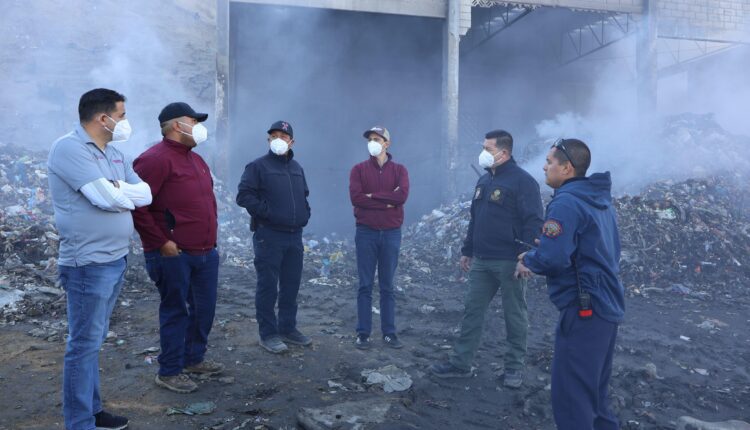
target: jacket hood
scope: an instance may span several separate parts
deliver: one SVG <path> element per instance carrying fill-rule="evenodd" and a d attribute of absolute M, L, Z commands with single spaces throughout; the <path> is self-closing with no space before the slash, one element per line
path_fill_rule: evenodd
<path fill-rule="evenodd" d="M 598 209 L 605 209 L 611 206 L 612 202 L 611 189 L 611 180 L 610 171 L 602 173 L 595 173 L 584 179 L 572 181 L 563 185 L 555 193 L 556 195 L 566 193 L 574 195 L 584 201 L 588 204 Z"/>

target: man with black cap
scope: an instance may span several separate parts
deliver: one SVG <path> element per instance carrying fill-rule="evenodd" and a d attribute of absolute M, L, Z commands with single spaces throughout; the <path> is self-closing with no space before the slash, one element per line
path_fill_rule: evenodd
<path fill-rule="evenodd" d="M 297 329 L 297 296 L 301 280 L 303 257 L 302 230 L 310 218 L 310 207 L 307 199 L 309 192 L 302 167 L 293 158 L 294 135 L 292 126 L 287 121 L 276 121 L 268 130 L 269 152 L 246 166 L 238 187 L 237 204 L 247 210 L 251 217 L 251 228 L 253 232 L 254 260 L 257 276 L 255 303 L 257 320 L 259 325 L 260 345 L 271 353 L 279 354 L 288 350 L 286 343 L 309 346 L 313 341 Z M 278 318 L 274 310 L 278 304 Z"/>
<path fill-rule="evenodd" d="M 217 207 L 213 189 L 213 180 L 207 164 L 193 149 L 207 139 L 207 130 L 201 123 L 209 116 L 204 113 L 197 113 L 185 102 L 167 104 L 159 116 L 163 140 L 143 153 L 134 161 L 134 169 L 153 190 L 152 204 L 134 212 L 135 227 L 141 236 L 148 274 L 158 287 L 161 299 L 159 311 L 161 352 L 158 358 L 160 367 L 155 379 L 157 385 L 178 393 L 188 393 L 196 390 L 198 385 L 189 378 L 188 373 L 213 375 L 222 372 L 224 365 L 204 358 L 207 348 L 207 339 L 213 324 L 217 295 L 219 256 L 217 250 Z"/>
<path fill-rule="evenodd" d="M 401 240 L 401 228 L 404 218 L 403 206 L 408 198 L 409 188 L 408 172 L 404 166 L 393 161 L 388 149 L 391 145 L 390 132 L 385 128 L 378 125 L 365 131 L 363 135 L 367 142 L 367 148 L 370 155 L 369 159 L 354 166 L 350 174 L 350 195 L 356 221 L 356 232 L 355 239 L 359 284 L 357 299 L 358 319 L 356 330 L 358 334 L 354 345 L 359 349 L 369 349 L 372 324 L 372 294 L 376 268 L 378 272 L 381 328 L 384 344 L 392 348 L 404 347 L 396 335 L 395 314 L 395 302 L 393 281 L 398 262 Z"/>

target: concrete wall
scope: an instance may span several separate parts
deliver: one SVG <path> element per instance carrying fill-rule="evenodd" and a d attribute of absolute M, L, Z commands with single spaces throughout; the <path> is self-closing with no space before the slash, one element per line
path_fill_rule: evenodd
<path fill-rule="evenodd" d="M 437 18 L 445 18 L 446 14 L 447 6 L 446 0 L 231 0 L 235 3 L 249 3 L 284 6 L 293 6 L 365 12 L 382 13 Z"/>
<path fill-rule="evenodd" d="M 658 0 L 659 24 L 659 37 L 680 37 L 704 39 L 713 39 L 733 41 L 750 41 L 747 36 L 750 17 L 750 0 Z"/>
<path fill-rule="evenodd" d="M 538 6 L 561 7 L 578 10 L 619 12 L 624 13 L 640 13 L 643 9 L 644 0 L 526 0 L 518 2 L 510 2 L 526 5 Z M 475 2 L 482 3 L 487 3 L 487 0 L 475 0 Z M 503 3 L 498 0 L 497 3 Z"/>
<path fill-rule="evenodd" d="M 750 16 L 750 0 L 657 0 L 660 19 L 659 32 L 660 36 L 735 41 L 749 41 L 743 32 L 748 33 L 748 16 Z M 233 2 L 296 6 L 406 15 L 439 18 L 446 18 L 448 0 L 230 0 Z M 507 2 L 503 0 L 459 0 L 461 9 L 461 35 L 465 34 L 471 24 L 471 7 L 511 3 L 535 7 L 558 7 L 585 11 L 641 14 L 646 0 L 524 0 L 516 2 Z"/>

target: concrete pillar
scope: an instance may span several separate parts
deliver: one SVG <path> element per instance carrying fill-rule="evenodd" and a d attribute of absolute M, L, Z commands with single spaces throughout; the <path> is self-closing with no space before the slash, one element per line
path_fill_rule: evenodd
<path fill-rule="evenodd" d="M 644 6 L 643 17 L 640 23 L 637 35 L 636 57 L 637 77 L 637 91 L 639 115 L 642 125 L 649 125 L 655 117 L 658 101 L 657 97 L 658 85 L 658 62 L 657 51 L 658 21 L 657 0 L 644 0 Z"/>
<path fill-rule="evenodd" d="M 460 0 L 448 0 L 448 8 L 443 41 L 443 140 L 444 144 L 442 154 L 443 164 L 447 170 L 445 180 L 443 196 L 445 201 L 449 201 L 457 196 L 457 184 L 458 134 L 459 82 L 459 53 L 460 31 Z"/>
<path fill-rule="evenodd" d="M 214 174 L 225 183 L 230 179 L 229 148 L 230 141 L 229 136 L 228 106 L 229 76 L 229 45 L 230 41 L 229 0 L 216 0 L 216 24 L 217 40 L 216 63 L 216 95 L 215 100 L 216 146 L 218 151 L 214 168 Z"/>

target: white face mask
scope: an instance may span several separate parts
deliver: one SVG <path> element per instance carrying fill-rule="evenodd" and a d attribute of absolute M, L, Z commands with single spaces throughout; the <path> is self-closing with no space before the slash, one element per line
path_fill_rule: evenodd
<path fill-rule="evenodd" d="M 123 141 L 127 141 L 130 137 L 132 133 L 132 129 L 129 123 L 128 119 L 124 119 L 118 122 L 108 116 L 106 117 L 115 122 L 115 126 L 113 130 L 111 130 L 105 126 L 105 130 L 112 132 L 112 141 L 118 142 Z"/>
<path fill-rule="evenodd" d="M 488 168 L 492 167 L 495 163 L 495 159 L 493 155 L 486 150 L 483 150 L 480 154 L 478 158 L 478 164 L 483 168 Z"/>
<path fill-rule="evenodd" d="M 374 140 L 370 140 L 367 145 L 368 150 L 371 156 L 376 157 L 380 155 L 382 153 L 383 149 L 383 145 L 378 142 Z"/>
<path fill-rule="evenodd" d="M 288 151 L 289 147 L 288 143 L 283 140 L 279 138 L 274 138 L 270 143 L 270 148 L 273 153 L 277 155 L 284 155 Z"/>
<path fill-rule="evenodd" d="M 206 127 L 199 123 L 194 125 L 193 124 L 191 134 L 180 131 L 183 134 L 191 136 L 196 144 L 197 145 L 206 141 L 208 137 L 208 132 Z M 189 127 L 192 125 L 181 122 L 178 123 Z"/>

